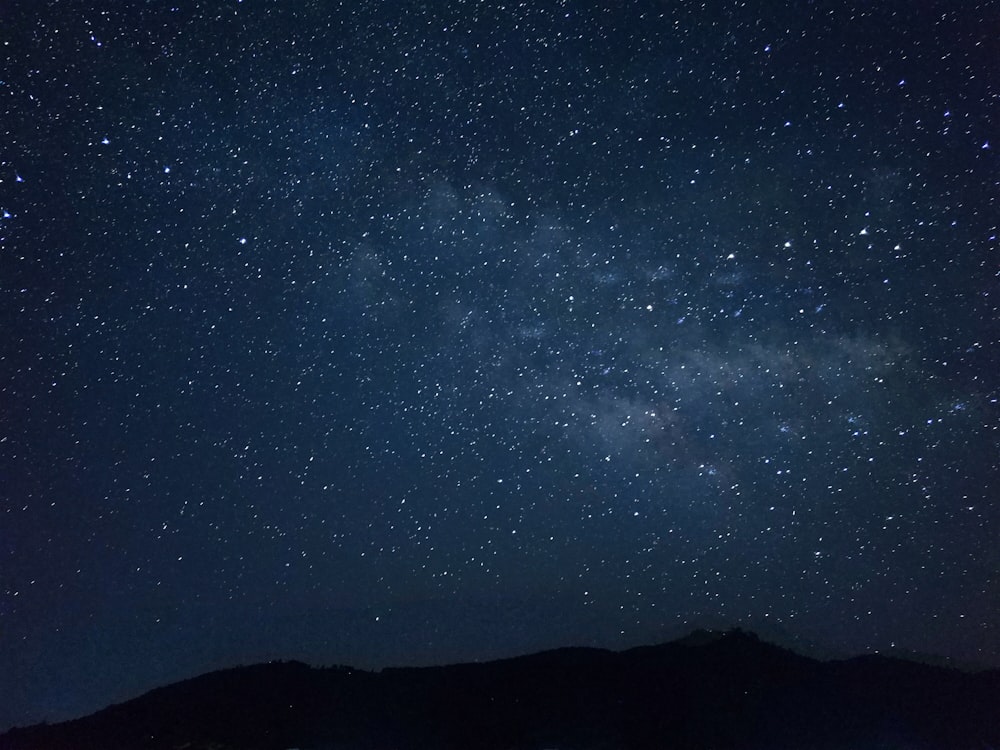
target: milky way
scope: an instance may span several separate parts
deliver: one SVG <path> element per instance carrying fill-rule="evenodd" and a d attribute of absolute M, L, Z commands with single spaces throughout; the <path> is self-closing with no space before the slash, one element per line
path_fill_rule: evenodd
<path fill-rule="evenodd" d="M 102 9 L 83 2 L 15 3 L 3 22 L 0 113 L 0 726 L 78 715 L 167 682 L 224 666 L 283 657 L 367 667 L 483 659 L 572 644 L 616 648 L 664 640 L 699 626 L 744 626 L 814 654 L 923 651 L 973 665 L 999 665 L 998 211 L 996 7 L 816 2 L 770 12 L 735 3 L 629 3 L 604 10 L 583 4 L 226 2 Z"/>

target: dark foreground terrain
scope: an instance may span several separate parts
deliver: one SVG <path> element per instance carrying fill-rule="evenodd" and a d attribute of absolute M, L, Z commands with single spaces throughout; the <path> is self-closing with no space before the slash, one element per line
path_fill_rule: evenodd
<path fill-rule="evenodd" d="M 76 721 L 17 729 L 0 736 L 0 750 L 27 750 L 169 748 L 228 750 L 336 748 L 587 750 L 640 748 L 879 749 L 1000 749 L 1000 671 L 968 673 L 879 656 L 823 663 L 768 644 L 745 632 L 734 631 L 723 634 L 698 633 L 681 641 L 617 653 L 593 649 L 566 649 L 489 663 L 427 668 L 389 669 L 375 673 L 339 667 L 319 669 L 295 662 L 272 663 L 217 672 L 168 686 Z"/>

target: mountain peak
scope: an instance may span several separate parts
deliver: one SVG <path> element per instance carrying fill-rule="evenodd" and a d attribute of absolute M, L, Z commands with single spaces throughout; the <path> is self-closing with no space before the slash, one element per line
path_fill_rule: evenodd
<path fill-rule="evenodd" d="M 754 633 L 735 629 L 722 631 L 699 630 L 673 642 L 616 653 L 599 649 L 558 649 L 516 659 L 441 667 L 391 669 L 376 673 L 344 667 L 314 668 L 300 662 L 273 662 L 223 670 L 169 685 L 79 720 L 15 730 L 0 736 L 0 750 L 193 749 L 283 750 L 287 748 L 388 747 L 441 750 L 561 747 L 647 749 L 664 746 L 745 748 L 823 746 L 895 741 L 934 750 L 958 750 L 1000 745 L 1000 712 L 995 711 L 1000 671 L 975 675 L 896 660 L 868 659 L 823 663 L 762 641 Z"/>

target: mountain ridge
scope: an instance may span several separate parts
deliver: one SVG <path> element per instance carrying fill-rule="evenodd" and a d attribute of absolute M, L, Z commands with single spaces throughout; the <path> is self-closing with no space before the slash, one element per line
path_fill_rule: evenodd
<path fill-rule="evenodd" d="M 582 647 L 562 648 L 487 662 L 365 671 L 347 666 L 313 667 L 300 661 L 277 661 L 219 670 L 163 686 L 80 719 L 13 729 L 0 736 L 0 750 L 200 750 L 265 750 L 349 748 L 578 748 L 762 748 L 845 747 L 858 745 L 978 750 L 1000 744 L 1000 669 L 974 673 L 878 655 L 823 662 L 770 643 L 739 629 L 726 631 L 696 631 L 679 640 L 620 651 Z"/>

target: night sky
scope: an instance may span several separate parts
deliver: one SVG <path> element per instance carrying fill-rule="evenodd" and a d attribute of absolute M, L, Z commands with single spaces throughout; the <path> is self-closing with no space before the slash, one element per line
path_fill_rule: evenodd
<path fill-rule="evenodd" d="M 572 644 L 618 648 L 666 640 L 699 626 L 743 626 L 841 654 L 898 648 L 1000 667 L 1000 6 L 989 2 L 548 2 L 244 0 L 114 3 L 8 1 L 0 21 L 0 727 L 79 715 L 207 670 L 283 657 L 364 667 L 487 659 Z"/>

